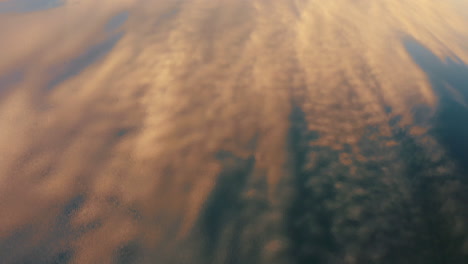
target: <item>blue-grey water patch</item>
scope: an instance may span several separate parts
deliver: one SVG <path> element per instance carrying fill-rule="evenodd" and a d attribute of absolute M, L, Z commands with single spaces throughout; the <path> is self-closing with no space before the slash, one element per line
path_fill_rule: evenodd
<path fill-rule="evenodd" d="M 4 75 L 0 75 L 0 92 L 10 86 L 20 82 L 23 78 L 24 76 L 24 72 L 21 70 L 17 70 L 12 72 L 11 72 Z"/>
<path fill-rule="evenodd" d="M 105 29 L 107 32 L 111 32 L 121 27 L 127 20 L 129 16 L 129 15 L 128 11 L 124 11 L 115 15 L 110 19 L 109 20 L 105 27 Z"/>
<path fill-rule="evenodd" d="M 127 129 L 123 128 L 124 129 L 120 129 L 116 132 L 116 136 L 120 138 L 121 137 L 123 137 L 127 135 L 130 131 L 131 130 Z"/>
<path fill-rule="evenodd" d="M 124 245 L 121 246 L 116 253 L 116 258 L 114 263 L 119 264 L 124 264 L 141 263 L 141 257 L 142 249 L 140 244 L 136 241 L 130 241 Z"/>
<path fill-rule="evenodd" d="M 433 133 L 446 148 L 451 155 L 464 169 L 468 170 L 468 142 L 465 137 L 468 135 L 468 107 L 465 105 L 468 100 L 468 66 L 457 58 L 448 58 L 443 62 L 427 48 L 412 38 L 408 38 L 404 40 L 405 48 L 413 59 L 429 77 L 435 93 L 437 94 L 439 101 L 439 108 L 434 119 L 434 126 Z"/>
<path fill-rule="evenodd" d="M 77 228 L 70 224 L 70 220 L 82 207 L 86 201 L 86 194 L 78 194 L 63 204 L 63 208 L 57 216 L 55 221 L 49 223 L 47 234 L 37 239 L 40 233 L 41 223 L 41 217 L 38 217 L 38 223 L 31 223 L 26 226 L 21 227 L 8 237 L 4 237 L 0 238 L 0 263 L 48 263 L 65 264 L 70 262 L 74 256 L 74 251 L 68 241 L 73 237 L 77 237 L 81 234 L 87 231 L 93 230 L 92 227 L 85 226 Z"/>
<path fill-rule="evenodd" d="M 8 0 L 0 3 L 0 13 L 24 13 L 44 10 L 58 7 L 63 5 L 66 2 L 63 0 Z"/>
<path fill-rule="evenodd" d="M 51 89 L 68 79 L 79 74 L 85 69 L 109 53 L 122 37 L 123 35 L 123 31 L 110 37 L 104 41 L 94 46 L 74 59 L 65 63 L 65 65 L 59 66 L 59 74 L 52 79 L 48 84 L 46 89 Z"/>

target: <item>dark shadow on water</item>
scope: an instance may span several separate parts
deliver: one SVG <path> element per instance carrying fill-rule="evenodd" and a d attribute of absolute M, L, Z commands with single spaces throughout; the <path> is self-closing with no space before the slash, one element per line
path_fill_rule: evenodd
<path fill-rule="evenodd" d="M 67 224 L 72 216 L 77 213 L 78 210 L 82 207 L 84 203 L 86 198 L 83 194 L 79 194 L 70 200 L 64 207 L 62 212 L 63 213 L 58 216 L 58 222 L 61 224 Z"/>
<path fill-rule="evenodd" d="M 429 77 L 434 90 L 439 99 L 439 107 L 434 122 L 434 128 L 432 132 L 445 147 L 449 153 L 465 171 L 468 171 L 468 106 L 463 104 L 468 102 L 468 66 L 457 59 L 447 58 L 446 62 L 442 61 L 429 50 L 412 38 L 408 38 L 404 40 L 404 46 L 413 59 Z"/>
<path fill-rule="evenodd" d="M 120 129 L 116 132 L 116 136 L 120 138 L 123 137 L 125 137 L 129 132 L 130 134 L 130 129 Z"/>
<path fill-rule="evenodd" d="M 43 235 L 38 240 L 38 235 L 43 227 L 41 224 L 41 217 L 38 217 L 37 222 L 32 222 L 27 226 L 20 228 L 10 236 L 5 238 L 0 238 L 0 263 L 43 264 L 65 264 L 70 262 L 73 257 L 74 252 L 69 243 L 70 239 L 78 237 L 80 234 L 91 231 L 100 226 L 97 222 L 89 225 L 78 228 L 73 227 L 70 223 L 71 219 L 75 216 L 82 207 L 86 201 L 86 196 L 82 193 L 72 198 L 65 204 L 55 220 L 48 223 L 47 234 Z"/>
<path fill-rule="evenodd" d="M 57 234 L 52 234 L 45 239 L 31 245 L 31 241 L 34 241 L 36 236 L 35 231 L 29 228 L 21 230 L 10 238 L 5 241 L 6 246 L 0 243 L 0 253 L 1 259 L 0 263 L 42 264 L 68 264 L 73 257 L 74 253 L 63 241 L 54 237 Z"/>
<path fill-rule="evenodd" d="M 29 226 L 25 226 L 18 229 L 11 235 L 7 237 L 0 238 L 0 254 L 2 261 L 5 261 L 9 263 L 13 262 L 16 257 L 17 259 L 19 254 L 22 254 L 22 252 L 18 252 L 20 247 L 24 252 L 24 244 L 33 237 L 34 233 L 33 227 Z"/>
<path fill-rule="evenodd" d="M 213 260 L 221 241 L 225 236 L 226 227 L 230 226 L 241 232 L 243 224 L 241 218 L 241 214 L 245 206 L 241 196 L 242 196 L 247 180 L 252 173 L 255 166 L 255 158 L 252 156 L 246 159 L 240 158 L 229 152 L 225 151 L 220 151 L 216 156 L 223 165 L 223 169 L 218 177 L 216 185 L 207 202 L 199 220 L 199 226 L 206 239 L 205 253 L 208 258 Z M 236 257 L 236 249 L 240 247 L 239 232 L 229 237 L 233 238 L 229 242 L 229 248 L 234 249 L 232 252 L 233 256 L 226 256 L 226 263 L 239 263 L 239 256 Z"/>
<path fill-rule="evenodd" d="M 39 11 L 55 8 L 61 6 L 65 4 L 65 0 L 9 0 L 5 1 L 0 1 L 0 14 L 5 13 L 23 13 Z"/>
<path fill-rule="evenodd" d="M 126 244 L 117 250 L 116 259 L 115 263 L 118 264 L 125 264 L 140 263 L 141 261 L 139 259 L 141 252 L 141 247 L 139 243 L 135 241 L 131 241 Z"/>
<path fill-rule="evenodd" d="M 450 229 L 450 220 L 452 216 L 442 212 L 439 208 L 443 208 L 444 199 L 449 199 L 448 195 L 441 197 L 437 195 L 439 187 L 443 186 L 454 179 L 455 175 L 434 176 L 434 172 L 439 167 L 449 162 L 447 158 L 436 162 L 432 161 L 430 157 L 409 133 L 407 128 L 402 128 L 396 124 L 392 126 L 393 138 L 400 143 L 399 155 L 405 163 L 404 175 L 411 195 L 411 203 L 407 205 L 406 214 L 400 219 L 409 218 L 411 225 L 407 227 L 411 234 L 404 242 L 404 247 L 397 246 L 393 249 L 392 254 L 387 256 L 387 259 L 394 263 L 403 258 L 414 263 L 438 264 L 447 263 L 464 263 L 462 254 L 460 254 L 460 245 L 464 244 L 461 239 L 454 236 Z M 457 193 L 447 194 L 456 197 Z"/>
<path fill-rule="evenodd" d="M 66 80 L 81 73 L 84 70 L 91 65 L 96 62 L 110 52 L 123 36 L 124 33 L 120 32 L 121 33 L 116 34 L 104 41 L 92 47 L 88 50 L 74 59 L 65 63 L 64 65 L 57 67 L 59 74 L 50 81 L 47 86 L 48 89 L 52 89 Z"/>
<path fill-rule="evenodd" d="M 311 137 L 305 115 L 299 106 L 294 105 L 290 116 L 289 145 L 296 194 L 286 215 L 287 234 L 290 242 L 290 255 L 294 264 L 325 263 L 333 264 L 344 263 L 347 253 L 358 263 L 374 263 L 429 264 L 466 263 L 461 250 L 463 243 L 463 234 L 454 235 L 450 222 L 454 216 L 442 211 L 442 206 L 448 197 L 437 196 L 440 187 L 452 182 L 456 175 L 433 176 L 435 171 L 443 165 L 448 163 L 447 159 L 434 162 L 410 134 L 407 129 L 400 126 L 400 118 L 396 117 L 389 121 L 393 130 L 392 140 L 397 140 L 399 147 L 387 147 L 381 142 L 389 139 L 380 133 L 378 127 L 370 126 L 366 129 L 365 134 L 357 144 L 361 153 L 367 160 L 363 161 L 353 160 L 358 178 L 350 177 L 348 167 L 341 164 L 339 158 L 340 153 L 351 151 L 349 146 L 340 151 L 325 147 L 312 146 L 308 143 L 316 137 Z M 362 216 L 355 219 L 347 217 L 347 208 L 351 208 L 355 205 L 362 208 Z M 407 196 L 399 194 L 399 185 L 389 185 L 387 181 L 394 178 L 405 184 L 403 190 L 408 190 Z M 460 200 L 463 192 L 451 192 L 450 197 Z M 352 189 L 358 186 L 365 190 L 365 194 L 358 195 Z M 386 112 L 391 114 L 391 109 L 387 106 Z M 340 189 L 335 188 L 337 183 L 341 183 Z M 349 250 L 355 245 L 355 250 Z M 360 233 L 364 229 L 368 232 Z"/>
<path fill-rule="evenodd" d="M 308 146 L 308 142 L 318 139 L 319 135 L 315 132 L 307 131 L 307 124 L 304 113 L 299 106 L 293 104 L 293 109 L 290 117 L 291 125 L 289 133 L 289 143 L 292 160 L 293 171 L 295 175 L 295 187 L 297 194 L 287 214 L 287 231 L 292 245 L 290 254 L 293 258 L 295 263 L 299 264 L 318 263 L 328 263 L 332 255 L 337 254 L 337 244 L 332 233 L 332 225 L 333 213 L 324 206 L 324 202 L 334 196 L 333 187 L 332 182 L 326 183 L 322 186 L 325 191 L 321 194 L 316 193 L 308 186 L 308 182 L 314 177 L 319 177 L 328 168 L 331 163 L 336 162 L 337 156 L 322 149 L 323 156 L 314 168 L 310 169 L 306 169 L 309 151 L 315 151 Z"/>
<path fill-rule="evenodd" d="M 46 263 L 60 264 L 64 264 L 69 263 L 73 255 L 72 251 L 68 250 L 60 252 L 54 256 L 49 260 Z"/>

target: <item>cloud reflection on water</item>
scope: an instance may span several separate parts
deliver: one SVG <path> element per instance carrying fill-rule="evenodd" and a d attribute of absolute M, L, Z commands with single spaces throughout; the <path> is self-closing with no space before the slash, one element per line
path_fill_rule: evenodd
<path fill-rule="evenodd" d="M 21 68 L 24 76 L 17 82 L 6 76 L 9 92 L 0 99 L 0 148 L 9 154 L 0 156 L 0 252 L 8 264 L 36 259 L 46 262 L 86 263 L 313 263 L 462 263 L 468 256 L 468 235 L 463 164 L 446 154 L 464 151 L 463 126 L 454 124 L 466 119 L 463 102 L 466 65 L 466 21 L 450 3 L 432 0 L 402 1 L 236 1 L 232 0 L 154 1 L 83 1 L 66 3 L 66 13 L 56 9 L 25 14 L 0 16 L 0 35 L 5 37 L 0 55 L 0 71 L 9 73 Z M 124 20 L 125 35 L 115 32 Z M 415 40 L 409 47 L 403 36 L 410 36 Z M 5 23 L 13 23 L 25 31 L 14 30 Z M 450 56 L 454 61 L 440 60 Z"/>

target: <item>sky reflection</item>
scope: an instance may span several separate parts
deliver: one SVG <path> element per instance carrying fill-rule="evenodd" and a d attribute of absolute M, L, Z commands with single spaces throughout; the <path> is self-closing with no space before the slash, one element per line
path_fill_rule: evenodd
<path fill-rule="evenodd" d="M 5 0 L 0 2 L 0 13 L 21 13 L 34 12 L 58 7 L 64 4 L 66 2 L 63 0 Z"/>

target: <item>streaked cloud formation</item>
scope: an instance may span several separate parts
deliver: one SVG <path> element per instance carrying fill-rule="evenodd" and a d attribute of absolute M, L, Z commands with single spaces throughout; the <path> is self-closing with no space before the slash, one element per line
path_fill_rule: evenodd
<path fill-rule="evenodd" d="M 455 1 L 416 0 L 348 1 L 181 0 L 177 1 L 110 0 L 102 1 L 68 1 L 62 6 L 37 12 L 0 14 L 0 149 L 0 254 L 7 263 L 32 261 L 82 263 L 351 263 L 458 263 L 468 258 L 467 191 L 466 172 L 437 131 L 444 98 L 457 98 L 457 85 L 448 93 L 439 93 L 429 72 L 404 44 L 408 39 L 425 50 L 442 69 L 452 60 L 464 68 L 468 62 L 467 18 Z M 129 17 L 114 28 L 107 25 L 121 13 Z"/>

